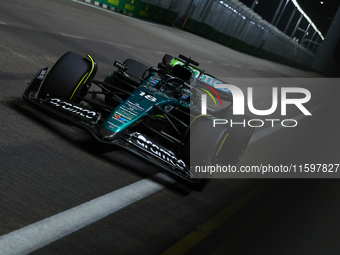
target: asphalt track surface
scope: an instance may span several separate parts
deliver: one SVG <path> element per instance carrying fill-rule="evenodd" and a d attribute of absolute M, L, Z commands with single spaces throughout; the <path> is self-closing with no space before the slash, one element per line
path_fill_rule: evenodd
<path fill-rule="evenodd" d="M 0 2 L 0 84 L 1 88 L 0 101 L 1 113 L 0 118 L 0 254 L 118 254 L 338 254 L 340 229 L 339 174 L 320 179 L 285 179 L 213 179 L 204 192 L 195 192 L 121 150 L 106 151 L 81 130 L 67 126 L 38 111 L 23 101 L 21 96 L 28 82 L 40 68 L 52 65 L 64 52 L 73 51 L 83 55 L 89 54 L 95 58 L 99 67 L 97 79 L 103 79 L 112 68 L 113 61 L 134 58 L 148 65 L 154 65 L 160 61 L 164 53 L 189 55 L 200 63 L 201 68 L 222 79 L 243 88 L 254 86 L 254 106 L 265 109 L 271 106 L 270 87 L 304 87 L 311 91 L 312 99 L 305 105 L 314 115 L 300 118 L 296 128 L 275 128 L 275 132 L 267 125 L 256 129 L 254 136 L 241 162 L 242 165 L 283 164 L 339 163 L 339 99 L 339 79 L 326 79 L 315 73 L 306 72 L 242 54 L 207 40 L 174 28 L 138 20 L 69 0 L 50 1 L 46 0 L 13 0 Z M 300 110 L 293 106 L 288 108 L 287 119 L 302 115 Z M 271 117 L 282 119 L 278 111 Z"/>

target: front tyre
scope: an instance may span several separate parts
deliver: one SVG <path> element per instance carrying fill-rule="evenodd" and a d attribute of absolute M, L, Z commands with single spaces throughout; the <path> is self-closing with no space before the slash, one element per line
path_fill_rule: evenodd
<path fill-rule="evenodd" d="M 249 116 L 245 115 L 233 115 L 232 109 L 225 109 L 218 114 L 221 119 L 228 119 L 226 120 L 232 119 L 236 123 L 249 123 L 250 126 L 246 126 L 238 125 L 232 127 L 228 127 L 228 131 L 229 135 L 227 136 L 223 145 L 220 151 L 220 155 L 224 155 L 219 158 L 219 163 L 223 165 L 229 165 L 236 166 L 241 159 L 245 151 L 252 136 L 254 129 L 254 124 Z"/>
<path fill-rule="evenodd" d="M 209 183 L 211 181 L 212 175 L 212 174 L 208 172 L 206 173 L 201 173 L 199 177 L 200 178 L 193 179 L 193 181 L 191 184 L 191 185 L 195 190 L 199 191 L 203 191 L 205 188 Z M 209 157 L 209 158 L 204 161 L 204 166 L 207 167 L 213 165 L 215 156 L 215 152 L 213 152 Z"/>
<path fill-rule="evenodd" d="M 40 98 L 53 97 L 58 98 L 64 100 L 73 101 L 77 101 L 77 96 L 81 93 L 86 93 L 88 88 L 85 83 L 87 79 L 91 76 L 92 78 L 95 74 L 95 71 L 93 67 L 95 65 L 93 60 L 93 66 L 90 61 L 82 56 L 72 52 L 67 52 L 56 62 L 47 75 L 39 91 L 38 96 Z"/>
<path fill-rule="evenodd" d="M 180 156 L 186 163 L 190 167 L 191 171 L 191 179 L 187 181 L 189 181 L 189 185 L 195 189 L 201 191 L 205 188 L 212 178 L 212 174 L 211 174 L 205 170 L 209 168 L 207 167 L 214 165 L 217 161 L 217 155 L 219 150 L 222 145 L 224 140 L 228 133 L 226 129 L 222 126 L 217 126 L 213 129 L 213 124 L 211 119 L 204 117 L 197 117 L 190 123 L 190 128 L 187 132 L 187 137 L 185 143 L 184 148 Z M 198 170 L 200 171 L 196 172 L 196 167 L 199 169 L 204 169 L 204 171 Z"/>

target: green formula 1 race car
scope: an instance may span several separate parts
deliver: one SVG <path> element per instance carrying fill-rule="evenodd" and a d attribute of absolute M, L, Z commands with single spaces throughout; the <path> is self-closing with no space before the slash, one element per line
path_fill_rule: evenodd
<path fill-rule="evenodd" d="M 43 68 L 34 77 L 23 94 L 24 98 L 50 114 L 87 131 L 100 143 L 121 147 L 148 162 L 158 167 L 162 171 L 170 172 L 179 179 L 198 190 L 202 190 L 208 183 L 212 177 L 210 173 L 194 173 L 195 165 L 204 166 L 217 163 L 236 165 L 242 156 L 251 136 L 253 129 L 246 127 L 229 127 L 225 125 L 212 126 L 213 119 L 231 119 L 232 115 L 232 94 L 228 91 L 215 90 L 211 81 L 219 81 L 214 77 L 197 68 L 199 64 L 191 59 L 182 55 L 176 58 L 166 54 L 161 62 L 155 67 L 149 67 L 133 59 L 128 59 L 123 62 L 114 61 L 115 70 L 109 73 L 103 81 L 95 80 L 97 64 L 91 56 L 84 57 L 72 52 L 68 52 L 61 57 L 50 70 Z M 228 102 L 229 106 L 222 109 L 207 106 L 207 114 L 202 114 L 202 95 L 215 93 L 221 102 Z"/>

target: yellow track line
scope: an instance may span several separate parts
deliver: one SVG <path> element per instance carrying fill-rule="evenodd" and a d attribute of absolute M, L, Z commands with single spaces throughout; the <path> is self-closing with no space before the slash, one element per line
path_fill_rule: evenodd
<path fill-rule="evenodd" d="M 270 180 L 265 180 L 258 185 L 249 192 L 236 201 L 221 212 L 203 224 L 197 227 L 198 230 L 192 232 L 162 254 L 163 255 L 182 255 L 189 251 L 189 250 L 195 246 L 206 237 L 240 210 L 253 200 L 267 188 L 271 182 Z"/>

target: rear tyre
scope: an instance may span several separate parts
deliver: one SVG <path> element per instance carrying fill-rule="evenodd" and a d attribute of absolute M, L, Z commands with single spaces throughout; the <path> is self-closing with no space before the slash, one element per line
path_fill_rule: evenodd
<path fill-rule="evenodd" d="M 127 67 L 128 67 L 127 72 L 132 75 L 141 79 L 142 78 L 144 73 L 149 67 L 135 60 L 131 59 L 128 59 L 123 62 Z"/>
<path fill-rule="evenodd" d="M 122 89 L 132 93 L 139 85 L 141 79 L 144 73 L 148 68 L 147 66 L 135 60 L 131 59 L 128 59 L 123 62 L 128 68 L 126 72 L 134 77 L 128 78 L 123 75 L 120 75 L 118 72 L 114 71 L 110 73 L 105 77 L 104 82 L 114 86 L 120 89 Z M 117 95 L 119 99 L 123 100 L 127 98 L 128 96 L 120 93 L 122 92 L 108 87 L 106 88 Z M 117 105 L 117 101 L 113 100 L 112 95 L 105 95 L 105 103 L 112 105 Z"/>
<path fill-rule="evenodd" d="M 173 65 L 172 67 L 171 62 L 173 59 L 173 57 L 171 55 L 167 54 L 165 54 L 162 60 L 162 62 L 158 64 L 158 68 L 159 68 L 166 71 L 166 72 L 171 73 L 172 73 L 173 69 Z"/>
<path fill-rule="evenodd" d="M 135 79 L 129 79 L 122 75 L 118 75 L 120 74 L 115 71 L 113 71 L 109 73 L 109 74 L 104 80 L 104 82 L 119 88 L 122 89 L 126 90 L 130 92 L 133 92 L 137 86 L 138 86 L 140 81 Z M 147 66 L 135 60 L 131 59 L 128 59 L 123 62 L 128 68 L 127 73 L 128 73 L 137 78 L 142 79 L 142 77 L 144 73 L 148 68 Z M 126 83 L 120 81 L 122 80 L 126 82 Z M 128 84 L 133 83 L 130 85 Z"/>
<path fill-rule="evenodd" d="M 65 54 L 56 62 L 47 75 L 39 91 L 38 96 L 39 98 L 54 97 L 59 98 L 63 100 L 76 101 L 79 93 L 88 91 L 86 86 L 85 86 L 84 82 L 87 76 L 91 70 L 91 64 L 89 60 L 73 52 L 69 52 Z"/>

